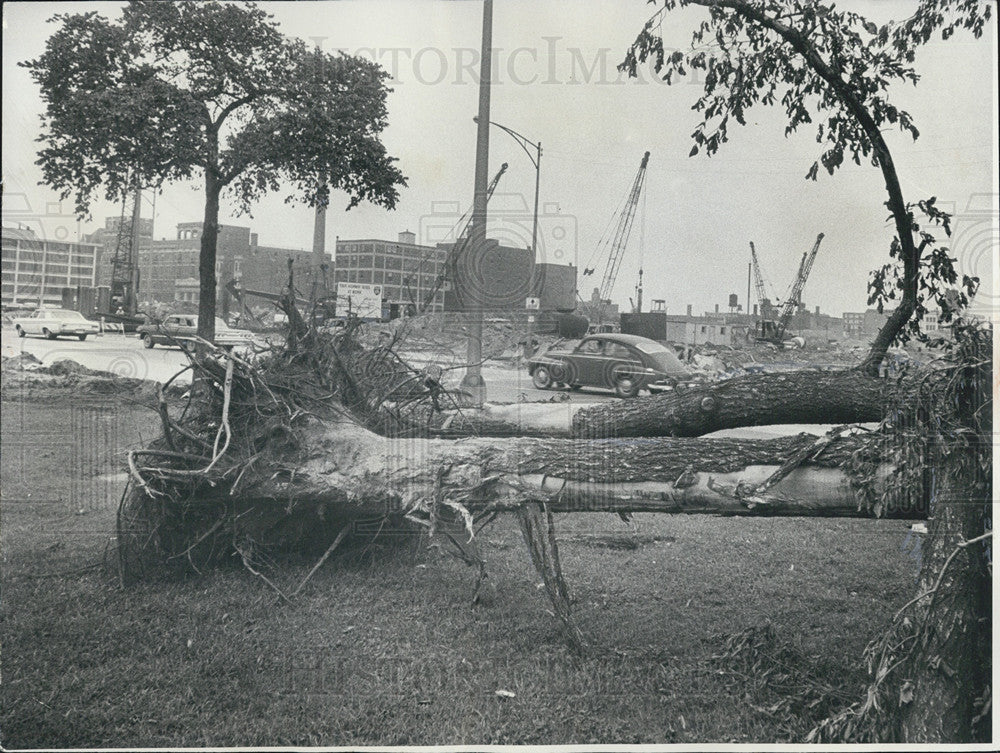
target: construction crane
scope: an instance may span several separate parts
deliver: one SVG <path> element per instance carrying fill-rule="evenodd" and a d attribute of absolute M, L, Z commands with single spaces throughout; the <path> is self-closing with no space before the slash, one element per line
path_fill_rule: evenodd
<path fill-rule="evenodd" d="M 617 227 L 611 242 L 610 251 L 599 290 L 599 297 L 601 301 L 609 301 L 619 270 L 623 256 L 623 252 L 628 242 L 636 210 L 643 186 L 650 153 L 647 150 L 642 158 L 639 169 L 618 219 Z M 594 274 L 595 268 L 585 268 L 583 272 L 584 277 Z M 641 290 L 641 269 L 639 275 L 639 290 Z M 638 304 L 641 309 L 641 297 Z"/>
<path fill-rule="evenodd" d="M 459 259 L 463 254 L 470 239 L 472 219 L 472 214 L 470 210 L 459 219 L 459 223 L 465 222 L 460 232 L 448 253 L 445 263 L 440 271 L 434 284 L 428 292 L 420 309 L 420 313 L 424 313 L 431 304 L 446 280 L 454 281 L 456 276 L 456 267 Z M 491 198 L 501 178 L 505 173 L 508 167 L 508 163 L 504 162 L 487 187 L 487 203 Z"/>
<path fill-rule="evenodd" d="M 770 342 L 780 345 L 786 337 L 787 329 L 795 313 L 801 306 L 801 295 L 812 268 L 824 234 L 820 233 L 810 251 L 804 253 L 788 294 L 782 303 L 776 320 L 769 319 L 770 303 L 766 296 L 763 277 L 753 243 L 750 243 L 758 299 L 760 303 L 760 319 L 757 327 L 756 340 Z"/>

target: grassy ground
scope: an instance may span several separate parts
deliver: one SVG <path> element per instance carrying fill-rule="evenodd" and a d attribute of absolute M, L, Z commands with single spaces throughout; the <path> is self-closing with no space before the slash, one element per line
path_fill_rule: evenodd
<path fill-rule="evenodd" d="M 4 402 L 2 440 L 3 672 L 0 732 L 5 747 L 474 744 L 762 742 L 801 738 L 831 701 L 861 687 L 857 661 L 867 640 L 913 592 L 917 565 L 908 555 L 907 524 L 895 521 L 721 519 L 708 517 L 638 516 L 638 533 L 611 515 L 567 515 L 557 521 L 562 557 L 583 632 L 596 648 L 583 659 L 566 651 L 513 520 L 501 520 L 485 531 L 491 586 L 485 605 L 470 606 L 473 571 L 416 538 L 393 537 L 348 547 L 318 571 L 292 606 L 282 606 L 263 584 L 236 566 L 185 581 L 119 589 L 111 569 L 115 505 L 122 486 L 121 453 L 156 433 L 154 413 L 115 403 L 78 406 L 51 401 Z M 775 709 L 781 688 L 761 686 L 763 665 L 715 660 L 729 635 L 767 623 L 778 637 L 768 660 L 790 677 L 842 690 L 817 701 Z M 302 579 L 312 562 L 276 561 L 269 574 L 287 589 Z"/>

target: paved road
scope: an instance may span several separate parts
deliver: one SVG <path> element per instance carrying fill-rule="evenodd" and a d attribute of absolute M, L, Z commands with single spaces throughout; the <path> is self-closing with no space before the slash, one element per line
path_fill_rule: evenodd
<path fill-rule="evenodd" d="M 69 359 L 91 369 L 109 371 L 119 375 L 164 382 L 187 364 L 187 359 L 179 349 L 159 346 L 146 350 L 136 336 L 110 333 L 90 337 L 82 343 L 76 339 L 59 339 L 52 341 L 37 337 L 19 338 L 13 329 L 4 328 L 0 334 L 0 347 L 4 356 L 14 356 L 22 352 L 30 353 L 47 365 L 62 359 Z M 618 399 L 609 391 L 554 392 L 535 389 L 525 371 L 488 361 L 481 370 L 487 386 L 487 398 L 490 402 L 509 403 L 542 401 L 564 396 L 573 402 L 601 402 Z M 448 370 L 445 375 L 448 386 L 457 388 L 463 372 L 457 370 Z M 418 355 L 412 360 L 415 366 L 423 365 Z M 188 373 L 178 378 L 178 382 L 189 381 Z"/>
<path fill-rule="evenodd" d="M 106 334 L 89 338 L 83 342 L 73 339 L 48 340 L 35 337 L 18 338 L 14 330 L 5 328 L 0 333 L 0 347 L 4 356 L 14 356 L 21 352 L 31 353 L 47 365 L 61 359 L 73 360 L 91 369 L 109 371 L 120 375 L 164 382 L 188 363 L 185 355 L 177 348 L 156 347 L 148 351 L 134 335 Z M 493 403 L 537 402 L 565 398 L 574 403 L 592 403 L 619 400 L 609 391 L 588 390 L 576 392 L 536 390 L 523 368 L 519 370 L 494 362 L 487 362 L 481 370 L 487 386 L 487 400 Z M 764 438 L 806 432 L 821 434 L 831 429 L 830 425 L 787 425 L 783 426 L 751 427 L 718 432 L 711 436 L 750 438 Z M 458 387 L 463 372 L 458 369 L 445 372 L 445 382 L 450 387 Z M 418 354 L 410 361 L 416 366 L 423 366 L 423 359 Z M 177 381 L 189 380 L 189 373 L 185 373 Z"/>

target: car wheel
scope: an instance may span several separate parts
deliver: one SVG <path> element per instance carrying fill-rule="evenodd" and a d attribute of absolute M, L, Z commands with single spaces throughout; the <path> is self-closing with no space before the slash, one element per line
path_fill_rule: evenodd
<path fill-rule="evenodd" d="M 538 366 L 532 374 L 532 380 L 535 387 L 542 390 L 549 389 L 552 385 L 553 381 L 552 376 L 548 369 L 543 366 Z"/>
<path fill-rule="evenodd" d="M 87 334 L 79 334 L 78 337 L 80 341 L 85 341 L 87 337 Z"/>
<path fill-rule="evenodd" d="M 16 328 L 17 333 L 18 337 L 24 338 L 26 336 L 26 332 L 18 325 Z"/>
<path fill-rule="evenodd" d="M 148 349 L 152 349 L 155 344 L 151 335 L 147 333 L 143 333 L 142 338 L 143 346 Z"/>
<path fill-rule="evenodd" d="M 639 382 L 633 376 L 621 376 L 616 380 L 615 387 L 615 391 L 618 396 L 624 398 L 631 398 L 636 396 L 639 391 Z"/>
<path fill-rule="evenodd" d="M 46 328 L 43 328 L 42 333 L 47 339 L 52 340 L 56 340 L 56 335 Z"/>

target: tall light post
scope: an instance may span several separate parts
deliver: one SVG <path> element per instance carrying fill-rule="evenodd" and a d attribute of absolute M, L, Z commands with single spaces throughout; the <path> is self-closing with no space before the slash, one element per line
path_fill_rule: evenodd
<path fill-rule="evenodd" d="M 477 268 L 477 263 L 485 252 L 486 240 L 487 210 L 490 95 L 492 51 L 492 28 L 493 0 L 484 0 L 482 34 L 478 118 L 473 211 L 470 229 L 470 249 L 474 258 L 469 266 L 471 273 Z M 462 389 L 470 394 L 475 405 L 481 406 L 486 398 L 486 387 L 481 375 L 482 349 L 483 310 L 482 291 L 477 287 L 481 284 L 472 273 L 461 276 L 469 289 L 463 293 L 472 294 L 465 307 L 472 309 L 467 351 L 467 369 L 462 381 Z M 456 278 L 456 286 L 461 282 Z"/>

